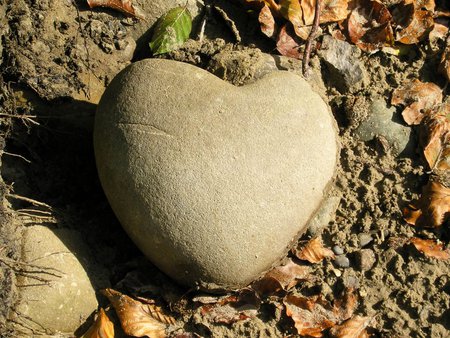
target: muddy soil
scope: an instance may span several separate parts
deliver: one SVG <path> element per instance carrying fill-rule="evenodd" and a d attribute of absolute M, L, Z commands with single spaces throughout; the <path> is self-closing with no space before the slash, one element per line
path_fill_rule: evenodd
<path fill-rule="evenodd" d="M 75 229 L 81 234 L 99 268 L 106 269 L 109 285 L 124 292 L 152 297 L 167 307 L 180 323 L 180 330 L 206 337 L 282 337 L 296 334 L 293 322 L 280 307 L 280 298 L 263 298 L 259 309 L 253 317 L 227 324 L 202 315 L 200 306 L 192 300 L 200 293 L 177 285 L 151 265 L 128 238 L 115 217 L 103 193 L 97 176 L 92 145 L 93 120 L 96 104 L 103 88 L 117 72 L 131 62 L 151 55 L 144 45 L 136 49 L 130 31 L 136 21 L 109 10 L 89 10 L 84 1 L 66 2 L 20 0 L 0 5 L 2 12 L 1 48 L 2 76 L 0 85 L 1 117 L 1 192 L 4 197 L 1 205 L 0 262 L 0 337 L 21 337 L 7 321 L 17 300 L 15 282 L 21 271 L 11 262 L 20 261 L 20 245 L 22 228 L 38 224 L 50 227 Z M 330 195 L 340 196 L 339 206 L 319 233 L 326 247 L 340 246 L 349 263 L 329 260 L 313 265 L 315 280 L 298 284 L 294 292 L 299 295 L 321 294 L 328 300 L 335 299 L 346 285 L 357 287 L 360 303 L 355 314 L 374 317 L 371 331 L 375 337 L 448 337 L 450 330 L 450 262 L 427 258 L 410 245 L 403 245 L 405 239 L 415 236 L 449 242 L 448 227 L 441 230 L 415 229 L 402 220 L 401 208 L 419 196 L 421 188 L 427 181 L 423 160 L 416 150 L 397 157 L 381 138 L 362 143 L 355 135 L 355 130 L 368 114 L 368 107 L 373 97 L 383 97 L 388 103 L 392 91 L 405 81 L 417 78 L 444 86 L 445 80 L 436 73 L 437 56 L 423 43 L 413 47 L 407 55 L 400 57 L 384 53 L 360 54 L 358 59 L 367 69 L 363 87 L 341 90 L 334 74 L 316 53 L 312 58 L 314 83 L 328 101 L 338 124 L 342 147 L 338 175 Z M 263 58 L 262 53 L 274 53 L 274 44 L 260 34 L 254 17 L 230 5 L 223 7 L 236 22 L 242 43 L 236 43 L 236 35 L 217 13 L 206 29 L 207 37 L 201 42 L 192 40 L 179 50 L 165 57 L 194 64 L 207 69 L 237 86 L 253 81 L 272 66 L 253 68 Z M 300 60 L 283 59 L 277 67 L 300 73 Z M 109 303 L 100 294 L 97 299 L 102 306 Z M 412 130 L 412 144 L 417 142 L 416 130 Z M 87 323 L 76 331 L 77 336 L 86 329 Z M 308 240 L 312 235 L 307 233 L 300 240 Z"/>

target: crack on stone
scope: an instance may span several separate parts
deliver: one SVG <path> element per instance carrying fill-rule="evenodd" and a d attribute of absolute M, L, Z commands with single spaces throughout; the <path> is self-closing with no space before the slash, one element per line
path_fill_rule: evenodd
<path fill-rule="evenodd" d="M 136 126 L 145 127 L 149 129 L 148 132 L 149 134 L 157 136 L 161 136 L 173 138 L 174 136 L 169 134 L 169 133 L 151 124 L 148 124 L 136 122 L 119 122 L 118 125 L 131 125 Z"/>

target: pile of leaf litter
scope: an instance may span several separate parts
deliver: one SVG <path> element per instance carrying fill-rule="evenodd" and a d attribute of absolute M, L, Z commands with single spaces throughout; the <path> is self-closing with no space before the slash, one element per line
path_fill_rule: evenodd
<path fill-rule="evenodd" d="M 314 0 L 243 0 L 233 5 L 234 11 L 241 11 L 262 33 L 266 52 L 278 51 L 281 55 L 301 60 L 309 53 L 315 59 L 323 37 L 328 35 L 355 45 L 364 52 L 363 57 L 377 66 L 370 72 L 370 85 L 356 92 L 340 92 L 327 83 L 328 96 L 339 127 L 343 147 L 336 189 L 342 197 L 336 214 L 321 233 L 305 235 L 280 267 L 275 268 L 246 288 L 223 295 L 210 295 L 177 286 L 145 260 L 138 259 L 129 263 L 129 271 L 123 276 L 114 279 L 112 288 L 101 291 L 106 298 L 91 327 L 84 332 L 84 337 L 146 336 L 151 337 L 277 337 L 292 336 L 321 337 L 381 337 L 422 336 L 445 337 L 450 329 L 450 253 L 449 249 L 450 193 L 450 110 L 447 83 L 450 79 L 450 38 L 449 31 L 450 7 L 442 0 L 397 0 L 373 1 L 325 0 L 320 2 L 319 13 Z M 372 92 L 383 94 L 417 133 L 417 154 L 411 158 L 395 158 L 381 138 L 365 144 L 353 136 L 354 127 L 348 110 L 358 110 L 357 97 L 368 98 Z M 159 20 L 149 43 L 153 56 L 173 58 L 194 63 L 202 65 L 225 47 L 233 51 L 247 51 L 247 47 L 208 40 L 184 43 L 191 32 L 191 17 L 184 6 L 172 10 Z M 213 9 L 215 19 L 239 42 L 245 34 L 236 18 L 216 1 L 208 6 Z M 88 0 L 89 7 L 111 7 L 142 20 L 139 9 L 131 0 Z M 319 18 L 317 32 L 310 35 L 315 16 Z M 376 76 L 395 77 L 393 81 L 380 81 Z M 199 26 L 203 27 L 212 19 L 207 17 Z"/>
<path fill-rule="evenodd" d="M 322 238 L 329 244 L 335 242 L 333 231 L 355 231 L 355 224 L 339 229 L 339 220 L 361 222 L 361 216 L 345 215 L 345 209 L 340 208 L 332 225 L 321 234 L 308 240 L 306 235 L 291 253 L 285 264 L 272 270 L 249 287 L 220 296 L 202 294 L 192 291 L 173 302 L 174 295 L 167 296 L 167 290 L 160 295 L 168 307 L 164 309 L 155 305 L 155 299 L 142 297 L 142 292 L 147 287 L 121 282 L 134 291 L 133 298 L 112 289 L 102 291 L 110 300 L 125 333 L 134 336 L 165 337 L 167 328 L 173 337 L 228 336 L 265 336 L 298 335 L 309 337 L 342 337 L 401 336 L 401 327 L 392 322 L 399 320 L 383 307 L 380 300 L 369 310 L 364 298 L 368 293 L 381 293 L 381 297 L 398 298 L 391 302 L 409 307 L 400 287 L 391 286 L 388 295 L 377 289 L 367 290 L 368 285 L 377 288 L 377 274 L 399 275 L 393 279 L 411 278 L 400 271 L 391 271 L 404 268 L 406 256 L 419 260 L 429 269 L 444 267 L 449 270 L 448 229 L 450 218 L 450 102 L 443 97 L 447 90 L 436 84 L 408 78 L 404 84 L 391 92 L 391 104 L 403 107 L 402 115 L 406 124 L 417 127 L 419 142 L 418 152 L 422 160 L 404 160 L 401 165 L 391 164 L 395 160 L 388 154 L 374 152 L 373 146 L 355 145 L 354 139 L 345 144 L 350 132 L 341 126 L 344 145 L 353 147 L 353 151 L 384 157 L 381 161 L 366 158 L 366 167 L 387 165 L 400 172 L 420 173 L 426 165 L 422 195 L 403 209 L 404 220 L 416 228 L 409 228 L 403 221 L 402 228 L 358 233 L 359 249 L 350 254 L 358 262 L 354 272 L 345 259 L 344 251 L 352 251 L 351 245 L 328 247 L 323 244 Z M 304 41 L 319 40 L 312 44 L 312 52 L 320 48 L 320 35 L 329 34 L 336 39 L 350 42 L 369 54 L 380 52 L 397 57 L 407 56 L 415 47 L 424 50 L 429 47 L 439 61 L 436 69 L 448 82 L 450 73 L 449 10 L 440 2 L 438 8 L 433 0 L 367 1 L 322 1 L 318 9 L 314 0 L 295 1 L 244 0 L 247 9 L 257 16 L 261 32 L 274 41 L 277 51 L 284 56 L 301 59 L 309 52 Z M 189 35 L 191 27 L 185 8 L 177 8 L 165 15 L 158 23 L 150 45 L 154 55 L 160 55 L 179 48 Z M 90 337 L 104 336 L 113 337 L 113 325 L 102 308 L 95 323 L 85 336 Z M 449 329 L 448 311 L 443 307 L 433 311 L 442 314 L 440 318 L 445 329 L 413 328 L 408 332 L 413 336 L 427 335 L 440 336 Z M 449 306 L 449 279 L 437 272 L 438 288 L 447 295 L 437 303 Z M 399 215 L 402 206 L 399 202 L 397 211 L 386 210 L 386 216 L 395 218 L 392 223 L 399 227 L 401 222 Z M 229 16 L 224 18 L 239 41 L 239 32 Z M 318 14 L 319 33 L 311 35 L 311 29 Z M 183 324 L 178 323 L 173 316 L 181 315 Z M 342 170 L 356 170 L 342 163 Z M 389 251 L 389 259 L 379 251 Z M 417 319 L 410 308 L 411 319 Z M 381 283 L 392 284 L 388 278 Z M 388 169 L 384 176 L 392 176 Z M 364 200 L 358 204 L 364 208 Z M 354 173 L 351 178 L 358 180 Z"/>

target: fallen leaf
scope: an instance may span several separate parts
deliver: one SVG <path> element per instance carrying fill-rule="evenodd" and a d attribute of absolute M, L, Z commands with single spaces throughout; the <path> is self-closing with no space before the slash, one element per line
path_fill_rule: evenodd
<path fill-rule="evenodd" d="M 335 300 L 332 305 L 321 297 L 321 295 L 317 295 L 309 298 L 296 296 L 291 294 L 286 296 L 283 301 L 286 307 L 286 314 L 293 319 L 298 334 L 315 337 L 322 337 L 322 331 L 332 327 L 352 317 L 358 305 L 358 297 L 353 287 L 349 287 L 345 289 L 342 297 Z"/>
<path fill-rule="evenodd" d="M 189 37 L 192 27 L 192 17 L 187 7 L 177 7 L 170 10 L 160 18 L 158 20 L 155 27 L 153 35 L 149 44 L 152 51 L 153 55 L 163 54 L 174 50 L 183 44 Z"/>
<path fill-rule="evenodd" d="M 333 310 L 339 321 L 343 321 L 348 319 L 352 317 L 359 303 L 357 294 L 356 294 L 354 289 L 349 287 L 345 289 L 342 297 L 334 301 Z"/>
<path fill-rule="evenodd" d="M 412 80 L 414 81 L 409 82 L 402 87 L 394 90 L 392 94 L 391 104 L 396 105 L 402 105 L 406 106 L 402 113 L 403 118 L 408 125 L 419 125 L 423 118 L 425 110 L 430 109 L 442 102 L 442 91 L 439 86 L 430 82 L 424 83 L 417 79 Z"/>
<path fill-rule="evenodd" d="M 338 322 L 338 318 L 336 317 L 330 304 L 319 296 L 315 296 L 309 298 L 292 295 L 287 295 L 283 301 L 286 307 L 286 314 L 293 319 L 295 328 L 296 328 L 299 335 L 311 336 L 312 337 L 323 337 L 322 331 L 323 331 L 333 326 Z"/>
<path fill-rule="evenodd" d="M 286 291 L 290 289 L 296 285 L 300 280 L 304 280 L 308 279 L 309 275 L 311 274 L 311 270 L 308 266 L 304 266 L 297 264 L 290 259 L 287 264 L 271 269 L 267 274 L 257 281 L 252 284 L 252 288 L 260 294 L 268 295 L 276 293 L 280 291 Z"/>
<path fill-rule="evenodd" d="M 356 7 L 351 12 L 347 22 L 347 30 L 350 40 L 361 49 L 368 52 L 373 52 L 378 50 L 385 46 L 389 46 L 393 44 L 393 33 L 391 25 L 392 16 L 384 4 L 377 1 L 360 1 Z"/>
<path fill-rule="evenodd" d="M 442 54 L 439 66 L 439 71 L 445 76 L 448 81 L 450 81 L 450 36 L 448 36 L 447 39 L 446 43 L 446 47 Z"/>
<path fill-rule="evenodd" d="M 443 249 L 443 245 L 437 243 L 433 240 L 426 240 L 414 237 L 409 241 L 416 247 L 416 249 L 424 254 L 428 257 L 445 260 L 450 258 L 450 252 L 449 250 L 445 250 Z"/>
<path fill-rule="evenodd" d="M 434 24 L 433 14 L 432 11 L 427 10 L 422 7 L 416 7 L 416 5 L 412 5 L 413 9 L 412 13 L 412 17 L 410 21 L 407 25 L 400 28 L 396 33 L 396 41 L 400 42 L 404 44 L 416 44 L 422 40 L 433 28 Z M 402 21 L 405 21 L 406 14 L 402 14 Z"/>
<path fill-rule="evenodd" d="M 347 18 L 351 11 L 355 7 L 356 1 L 354 0 L 322 0 L 321 5 L 320 22 L 321 24 L 325 23 L 336 22 L 344 20 Z"/>
<path fill-rule="evenodd" d="M 409 224 L 422 226 L 435 227 L 441 226 L 446 222 L 450 220 L 450 189 L 438 182 L 430 181 L 424 188 L 420 199 L 404 210 L 404 218 Z M 407 210 L 409 209 L 413 212 Z"/>
<path fill-rule="evenodd" d="M 154 338 L 161 338 L 166 337 L 165 331 L 168 325 L 174 324 L 175 320 L 171 317 L 163 314 L 161 308 L 153 304 L 145 304 L 119 292 L 109 288 L 102 290 L 102 292 L 109 300 L 113 306 L 120 320 L 122 328 L 127 335 L 139 337 L 147 336 Z"/>
<path fill-rule="evenodd" d="M 280 0 L 280 6 L 279 11 L 280 15 L 290 22 L 294 30 L 296 36 L 304 40 L 308 38 L 311 27 L 307 27 L 304 20 L 303 11 L 299 0 Z M 278 42 L 277 47 L 278 49 Z"/>
<path fill-rule="evenodd" d="M 439 170 L 450 170 L 450 100 L 448 100 L 434 111 L 428 112 L 423 118 L 421 127 L 420 140 L 423 147 L 424 156 L 429 166 L 432 171 Z"/>
<path fill-rule="evenodd" d="M 300 50 L 300 42 L 293 31 L 291 24 L 287 23 L 281 28 L 276 41 L 276 47 L 278 51 L 281 55 L 298 59 L 302 58 L 302 54 Z"/>
<path fill-rule="evenodd" d="M 114 9 L 122 12 L 131 16 L 141 19 L 145 19 L 145 16 L 139 8 L 132 4 L 132 0 L 86 0 L 90 8 L 101 7 L 105 7 Z"/>
<path fill-rule="evenodd" d="M 275 20 L 270 9 L 268 5 L 265 4 L 263 8 L 261 10 L 259 14 L 258 19 L 262 33 L 269 37 L 270 38 L 274 38 L 276 35 L 276 30 L 277 32 Z"/>
<path fill-rule="evenodd" d="M 223 297 L 215 304 L 209 304 L 205 305 L 200 308 L 200 313 L 203 317 L 207 317 L 209 321 L 221 324 L 230 324 L 256 317 L 260 303 L 260 299 L 255 295 L 254 291 L 243 289 L 238 295 L 234 295 Z"/>
<path fill-rule="evenodd" d="M 308 261 L 311 263 L 317 263 L 321 261 L 325 258 L 334 258 L 334 254 L 332 250 L 324 247 L 322 242 L 320 238 L 316 237 L 308 242 L 300 251 L 296 250 L 295 254 L 299 259 Z"/>
<path fill-rule="evenodd" d="M 82 337 L 83 338 L 114 338 L 114 325 L 106 314 L 102 307 L 99 311 L 96 320 L 94 323 Z"/>
<path fill-rule="evenodd" d="M 331 328 L 330 333 L 331 338 L 368 338 L 369 336 L 365 328 L 372 322 L 373 317 L 354 316 L 354 317 L 341 324 Z"/>

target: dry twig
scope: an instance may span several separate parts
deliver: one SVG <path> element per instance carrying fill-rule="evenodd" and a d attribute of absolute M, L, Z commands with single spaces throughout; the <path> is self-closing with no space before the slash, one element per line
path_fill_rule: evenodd
<path fill-rule="evenodd" d="M 320 13 L 321 9 L 320 4 L 320 0 L 316 0 L 315 8 L 315 12 L 313 24 L 310 33 L 306 42 L 302 65 L 302 73 L 305 78 L 306 78 L 309 67 L 309 62 L 312 44 L 319 26 Z"/>

